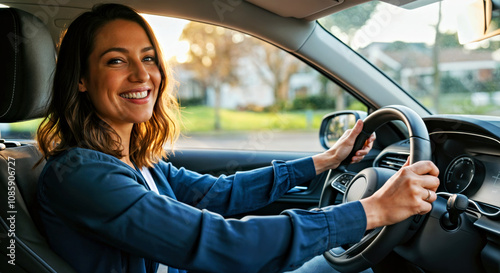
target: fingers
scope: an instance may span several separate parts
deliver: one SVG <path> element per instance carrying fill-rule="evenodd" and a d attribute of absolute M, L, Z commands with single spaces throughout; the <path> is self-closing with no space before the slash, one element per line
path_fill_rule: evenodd
<path fill-rule="evenodd" d="M 363 123 L 362 120 L 357 120 L 353 128 L 346 130 L 342 136 L 340 137 L 339 141 L 345 139 L 346 139 L 350 140 L 352 146 L 354 143 L 356 138 L 361 132 L 363 127 Z"/>
<path fill-rule="evenodd" d="M 366 146 L 372 146 L 374 141 L 375 141 L 376 138 L 376 134 L 375 133 L 371 133 L 373 134 L 366 140 L 365 145 Z"/>
<path fill-rule="evenodd" d="M 409 163 L 409 158 L 403 166 L 402 165 L 401 171 L 408 171 L 415 174 L 420 178 L 419 180 L 422 187 L 435 191 L 439 185 L 439 181 L 438 177 L 439 173 L 439 170 L 435 164 L 431 161 L 420 161 L 415 163 L 411 165 Z"/>
<path fill-rule="evenodd" d="M 424 193 L 422 197 L 423 201 L 430 203 L 434 202 L 437 198 L 437 194 L 432 190 L 424 188 Z"/>
<path fill-rule="evenodd" d="M 399 222 L 413 215 L 419 214 L 421 215 L 429 213 L 432 208 L 432 203 L 438 198 L 435 192 L 439 184 L 439 180 L 437 176 L 439 172 L 436 166 L 430 161 L 423 161 L 410 165 L 408 160 L 402 169 L 395 174 L 377 191 L 364 202 L 367 203 L 373 202 L 373 210 L 367 209 L 364 210 L 374 214 L 370 219 L 370 225 L 387 225 Z"/>
<path fill-rule="evenodd" d="M 420 161 L 411 165 L 410 168 L 413 172 L 420 175 L 427 174 L 438 177 L 437 176 L 439 175 L 439 170 L 435 164 L 431 161 Z"/>
<path fill-rule="evenodd" d="M 374 142 L 376 138 L 376 136 L 374 132 L 365 142 L 363 147 L 360 150 L 356 151 L 355 156 L 352 157 L 352 159 L 351 163 L 356 163 L 361 161 L 369 152 L 372 148 Z M 363 123 L 362 120 L 358 120 L 350 133 L 348 137 L 352 139 L 353 144 L 356 138 L 361 132 L 363 127 Z"/>
<path fill-rule="evenodd" d="M 425 193 L 423 195 L 421 203 L 420 201 L 420 206 L 417 213 L 416 214 L 424 215 L 432 210 L 432 205 L 431 205 L 437 198 L 437 194 L 433 191 L 428 189 L 424 189 Z"/>
<path fill-rule="evenodd" d="M 361 133 L 363 126 L 363 121 L 361 120 L 357 120 L 354 126 L 351 131 L 351 134 L 354 134 L 354 136 L 360 135 L 358 134 Z"/>
<path fill-rule="evenodd" d="M 431 161 L 420 161 L 408 167 L 412 172 L 419 176 L 418 182 L 422 188 L 430 190 L 431 192 L 435 192 L 439 186 L 440 182 L 438 178 L 439 170 L 435 164 Z M 432 196 L 436 193 L 431 193 Z M 433 200 L 430 197 L 429 200 Z M 427 197 L 423 198 L 426 199 Z"/>
<path fill-rule="evenodd" d="M 362 149 L 358 150 L 355 155 L 358 156 L 364 156 L 368 154 L 371 149 L 373 145 L 373 143 L 375 139 L 375 135 L 373 134 L 371 135 L 369 139 L 366 140 L 364 145 Z"/>
<path fill-rule="evenodd" d="M 440 184 L 438 177 L 439 171 L 435 165 L 430 161 L 421 161 L 407 167 L 417 175 L 417 178 L 414 179 L 420 189 L 419 199 L 418 206 L 418 210 L 414 213 L 422 215 L 431 211 L 432 207 L 432 203 L 437 199 L 437 195 L 435 192 Z"/>
<path fill-rule="evenodd" d="M 420 214 L 422 215 L 428 213 L 432 208 L 432 204 L 437 198 L 436 191 L 439 186 L 440 182 L 438 177 L 439 171 L 438 169 L 432 161 L 420 161 L 410 165 L 408 160 L 402 169 L 398 179 L 399 181 L 398 185 L 406 185 L 403 187 L 405 192 L 400 192 L 401 196 L 407 196 L 405 199 L 409 208 L 413 211 L 413 214 Z"/>
<path fill-rule="evenodd" d="M 421 208 L 419 212 L 418 212 L 414 214 L 418 214 L 422 215 L 426 214 L 432 210 L 432 206 L 431 203 L 427 202 L 423 202 L 421 206 Z"/>
<path fill-rule="evenodd" d="M 410 161 L 409 156 L 406 161 L 402 167 L 402 168 L 407 167 L 411 164 L 409 164 Z"/>

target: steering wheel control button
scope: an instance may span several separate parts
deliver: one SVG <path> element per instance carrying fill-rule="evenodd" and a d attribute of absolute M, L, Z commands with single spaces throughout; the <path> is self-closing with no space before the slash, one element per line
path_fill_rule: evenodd
<path fill-rule="evenodd" d="M 338 176 L 332 181 L 331 186 L 338 191 L 344 194 L 345 194 L 346 190 L 346 185 L 354 178 L 354 174 L 349 173 L 345 173 Z"/>

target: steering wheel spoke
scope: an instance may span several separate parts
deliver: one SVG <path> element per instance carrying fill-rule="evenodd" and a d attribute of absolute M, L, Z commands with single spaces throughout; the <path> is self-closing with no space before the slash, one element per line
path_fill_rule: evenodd
<path fill-rule="evenodd" d="M 329 253 L 330 253 L 335 257 L 341 258 L 342 256 L 347 257 L 349 257 L 357 255 L 371 243 L 377 236 L 382 230 L 382 227 L 381 227 L 368 231 L 367 232 L 363 238 L 357 243 L 351 246 L 346 250 L 343 248 L 335 248 L 330 250 Z M 343 251 L 339 251 L 339 249 L 343 249 Z"/>

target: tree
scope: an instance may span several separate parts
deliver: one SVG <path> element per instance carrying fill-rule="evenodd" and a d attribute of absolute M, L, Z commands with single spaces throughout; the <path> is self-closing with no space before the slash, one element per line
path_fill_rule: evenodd
<path fill-rule="evenodd" d="M 181 40 L 185 40 L 190 44 L 187 61 L 184 66 L 188 69 L 194 72 L 196 78 L 205 89 L 213 88 L 215 96 L 214 109 L 215 118 L 214 123 L 214 129 L 217 130 L 221 129 L 220 109 L 221 103 L 221 89 L 224 84 L 228 84 L 234 86 L 239 82 L 237 74 L 238 61 L 243 52 L 238 45 L 245 37 L 238 32 L 218 27 L 194 22 L 190 22 L 185 27 L 181 36 Z"/>
<path fill-rule="evenodd" d="M 345 43 L 349 45 L 351 44 L 351 41 L 357 31 L 362 28 L 371 17 L 375 11 L 378 4 L 377 2 L 370 2 L 362 5 L 358 5 L 347 9 L 330 16 L 325 17 L 321 19 L 321 24 L 332 33 L 337 36 L 341 36 L 346 38 Z"/>
<path fill-rule="evenodd" d="M 456 32 L 448 32 L 444 33 L 440 33 L 437 37 L 436 35 L 436 39 L 438 39 L 436 43 L 439 44 L 440 49 L 441 48 L 462 48 L 462 46 L 458 41 L 458 36 Z"/>
<path fill-rule="evenodd" d="M 252 39 L 254 43 L 250 43 L 250 51 L 253 57 L 252 59 L 263 82 L 272 88 L 274 93 L 275 105 L 279 108 L 283 108 L 288 100 L 290 81 L 292 75 L 298 72 L 305 67 L 305 64 L 287 52 L 272 45 L 260 41 L 256 39 Z"/>
<path fill-rule="evenodd" d="M 432 52 L 433 74 L 433 90 L 432 95 L 435 113 L 439 113 L 439 99 L 441 86 L 440 82 L 441 78 L 441 75 L 439 67 L 439 50 L 440 46 L 438 42 L 442 40 L 442 34 L 439 29 L 441 23 L 442 15 L 441 6 L 442 8 L 441 2 L 439 2 L 438 17 L 437 22 L 435 26 L 435 38 Z"/>
<path fill-rule="evenodd" d="M 378 4 L 377 2 L 370 2 L 362 5 L 358 5 L 347 9 L 330 16 L 325 17 L 321 19 L 321 24 L 332 33 L 337 36 L 346 38 L 343 40 L 347 45 L 351 45 L 351 42 L 354 37 L 356 32 L 365 24 L 375 11 Z M 340 88 L 336 88 L 337 110 L 343 110 L 346 106 L 346 101 L 343 90 Z"/>

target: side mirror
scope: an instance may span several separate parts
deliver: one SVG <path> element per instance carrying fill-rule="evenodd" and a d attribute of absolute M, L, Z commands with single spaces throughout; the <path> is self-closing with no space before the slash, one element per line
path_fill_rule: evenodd
<path fill-rule="evenodd" d="M 328 149 L 333 146 L 336 142 L 343 134 L 346 130 L 350 129 L 354 126 L 358 119 L 363 119 L 367 116 L 367 112 L 357 111 L 340 111 L 328 114 L 323 117 L 320 129 L 320 134 L 319 136 L 321 145 L 326 149 Z"/>
<path fill-rule="evenodd" d="M 461 8 L 457 17 L 458 35 L 459 43 L 463 44 L 480 41 L 500 34 L 500 13 L 499 15 L 500 4 L 500 0 L 464 0 L 456 3 L 461 6 Z"/>

